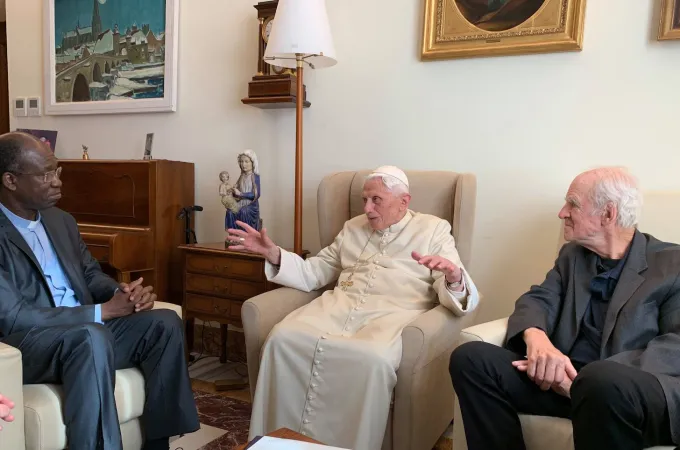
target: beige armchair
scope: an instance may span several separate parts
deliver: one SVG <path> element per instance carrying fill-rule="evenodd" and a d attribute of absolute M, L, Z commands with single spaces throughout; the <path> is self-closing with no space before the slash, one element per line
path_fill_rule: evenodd
<path fill-rule="evenodd" d="M 62 386 L 46 384 L 28 385 L 22 386 L 22 374 L 21 353 L 13 347 L 0 343 L 0 393 L 9 397 L 15 402 L 14 414 L 15 422 L 4 424 L 0 434 L 0 450 L 61 450 L 67 447 L 65 425 L 62 418 Z M 115 396 L 122 436 L 124 450 L 140 450 L 143 443 L 143 435 L 139 419 L 143 411 L 145 395 L 144 378 L 137 368 L 117 370 Z M 154 308 L 173 309 L 181 318 L 182 312 L 180 306 L 156 301 Z"/>
<path fill-rule="evenodd" d="M 571 422 L 567 419 L 543 416 L 525 415 L 520 415 L 524 439 L 527 450 L 574 450 Z M 483 341 L 502 347 L 506 337 L 508 319 L 504 318 L 468 328 L 461 332 L 459 344 L 474 341 Z M 461 413 L 458 403 L 456 402 L 455 409 L 453 439 L 453 449 L 458 450 L 467 450 L 467 446 Z M 676 447 L 668 446 L 658 446 L 649 450 L 672 450 Z"/>
<path fill-rule="evenodd" d="M 473 314 L 465 317 L 456 317 L 441 305 L 419 317 L 403 330 L 403 350 L 393 402 L 383 444 L 383 450 L 430 450 L 445 430 L 453 417 L 453 391 L 448 372 L 449 358 L 460 331 L 473 322 Z M 465 266 L 469 267 L 476 202 L 476 179 L 474 175 L 434 171 L 412 171 L 406 173 L 409 179 L 412 197 L 411 207 L 414 211 L 436 215 L 450 222 L 461 260 Z M 251 395 L 254 395 L 260 364 L 260 351 L 271 329 L 287 315 L 320 295 L 322 291 L 306 293 L 287 288 L 281 288 L 252 298 L 243 304 L 242 318 L 245 335 Z M 318 219 L 322 246 L 330 245 L 347 220 L 363 213 L 362 186 L 368 171 L 335 173 L 324 178 L 318 189 Z"/>
<path fill-rule="evenodd" d="M 660 239 L 671 242 L 680 242 L 680 233 L 677 224 L 680 219 L 680 192 L 646 192 L 644 196 L 644 203 L 639 226 L 640 230 L 651 234 Z M 527 450 L 573 450 L 573 443 L 571 422 L 566 419 L 542 416 L 520 415 L 523 433 Z M 461 335 L 460 344 L 471 341 L 485 341 L 501 347 L 505 340 L 507 328 L 507 318 L 464 329 Z M 459 407 L 456 401 L 454 424 L 453 449 L 458 450 L 467 450 L 464 431 L 463 423 Z M 563 234 L 561 228 L 557 250 L 564 244 Z M 673 450 L 674 447 L 662 447 L 652 448 L 658 450 Z"/>

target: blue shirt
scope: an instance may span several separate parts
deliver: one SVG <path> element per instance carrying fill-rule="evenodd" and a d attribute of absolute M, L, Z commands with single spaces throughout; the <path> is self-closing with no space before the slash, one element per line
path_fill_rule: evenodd
<path fill-rule="evenodd" d="M 39 212 L 35 221 L 31 221 L 20 217 L 13 213 L 0 203 L 0 209 L 12 223 L 22 236 L 34 254 L 44 274 L 56 307 L 75 307 L 82 305 L 76 298 L 69 279 L 66 275 L 42 224 Z M 95 305 L 94 322 L 103 323 L 101 319 L 101 305 Z"/>

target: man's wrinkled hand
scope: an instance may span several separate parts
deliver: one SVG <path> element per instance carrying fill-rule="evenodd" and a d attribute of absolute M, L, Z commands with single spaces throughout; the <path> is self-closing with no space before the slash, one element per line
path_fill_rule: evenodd
<path fill-rule="evenodd" d="M 565 370 L 562 377 L 557 377 L 555 378 L 563 380 L 560 382 L 554 381 L 550 388 L 555 392 L 565 397 L 570 398 L 570 391 L 573 380 Z M 512 363 L 515 368 L 522 372 L 527 372 L 529 364 L 527 360 L 519 360 Z"/>
<path fill-rule="evenodd" d="M 233 243 L 238 241 L 238 244 L 229 245 L 228 250 L 245 251 L 261 255 L 267 259 L 272 264 L 279 265 L 281 260 L 281 254 L 280 249 L 268 236 L 266 228 L 258 231 L 249 225 L 240 221 L 236 221 L 237 225 L 244 229 L 228 229 L 228 240 Z"/>
<path fill-rule="evenodd" d="M 454 283 L 461 282 L 462 278 L 462 273 L 461 269 L 449 260 L 443 257 L 434 255 L 430 256 L 429 255 L 423 256 L 417 252 L 413 251 L 411 255 L 414 260 L 416 260 L 419 264 L 424 266 L 431 270 L 442 272 L 449 283 Z"/>
<path fill-rule="evenodd" d="M 513 366 L 527 373 L 527 376 L 543 390 L 546 391 L 561 384 L 567 378 L 572 381 L 576 377 L 577 372 L 569 358 L 555 348 L 547 336 L 542 330 L 535 328 L 531 328 L 524 331 L 524 339 L 527 349 L 527 359 L 513 362 Z"/>
<path fill-rule="evenodd" d="M 11 411 L 15 406 L 13 402 L 4 396 L 0 395 L 0 419 L 6 422 L 11 422 L 14 420 L 14 416 L 11 413 Z M 0 425 L 0 431 L 2 428 Z"/>

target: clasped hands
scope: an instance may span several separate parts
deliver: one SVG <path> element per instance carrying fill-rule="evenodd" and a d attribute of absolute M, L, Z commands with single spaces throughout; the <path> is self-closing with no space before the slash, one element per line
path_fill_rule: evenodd
<path fill-rule="evenodd" d="M 13 402 L 4 396 L 0 395 L 0 419 L 6 422 L 11 422 L 14 420 L 14 416 L 11 413 L 11 411 L 15 406 Z M 0 426 L 0 430 L 2 430 L 2 426 Z"/>
<path fill-rule="evenodd" d="M 573 380 L 577 377 L 577 372 L 569 358 L 553 346 L 546 334 L 542 330 L 535 328 L 530 328 L 524 331 L 524 338 L 527 348 L 527 359 L 512 362 L 514 367 L 523 372 L 544 391 L 551 390 L 570 399 L 570 391 Z"/>
<path fill-rule="evenodd" d="M 153 286 L 142 286 L 143 278 L 140 278 L 131 283 L 121 283 L 118 289 L 110 300 L 102 304 L 101 309 L 101 315 L 103 321 L 126 316 L 139 312 L 152 309 L 157 296 L 153 291 Z"/>

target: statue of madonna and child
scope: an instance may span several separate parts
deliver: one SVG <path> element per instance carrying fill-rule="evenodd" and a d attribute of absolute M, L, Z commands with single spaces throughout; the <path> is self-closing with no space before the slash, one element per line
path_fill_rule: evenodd
<path fill-rule="evenodd" d="M 231 228 L 240 228 L 235 221 L 241 221 L 258 230 L 262 228 L 259 211 L 260 183 L 259 166 L 256 154 L 251 150 L 246 150 L 238 155 L 237 159 L 241 174 L 234 185 L 230 184 L 229 172 L 224 171 L 219 174 L 220 181 L 219 192 L 222 204 L 226 208 L 225 223 L 225 231 Z M 227 240 L 224 245 L 230 245 Z"/>

